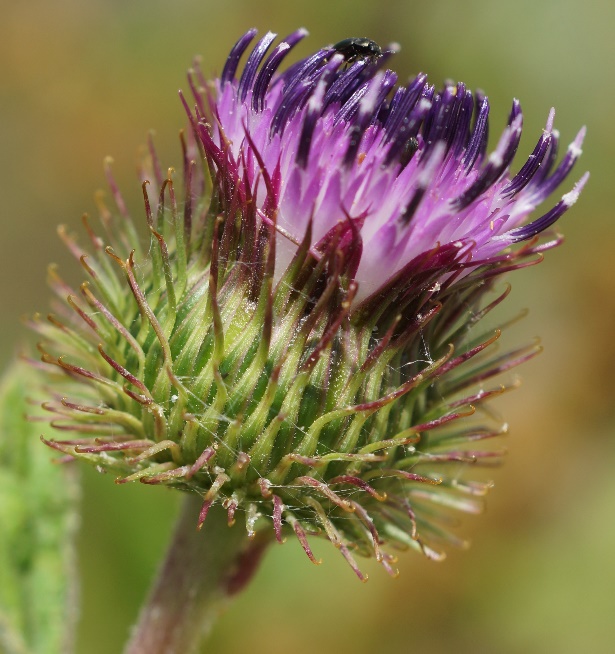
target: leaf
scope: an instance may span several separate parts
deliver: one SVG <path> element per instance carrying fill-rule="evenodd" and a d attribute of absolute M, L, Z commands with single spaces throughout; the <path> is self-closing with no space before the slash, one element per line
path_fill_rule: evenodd
<path fill-rule="evenodd" d="M 13 364 L 0 382 L 0 652 L 8 654 L 67 654 L 73 650 L 76 613 L 76 569 L 73 542 L 77 524 L 76 504 L 78 497 L 76 472 L 71 465 L 59 465 L 53 462 L 54 456 L 40 441 L 40 435 L 49 436 L 50 427 L 46 423 L 29 421 L 26 417 L 40 415 L 41 410 L 27 402 L 27 395 L 36 389 L 36 374 L 22 364 Z"/>

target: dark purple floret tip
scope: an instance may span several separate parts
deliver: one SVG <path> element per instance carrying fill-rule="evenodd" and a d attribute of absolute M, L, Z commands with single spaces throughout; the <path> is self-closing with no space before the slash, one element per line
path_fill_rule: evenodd
<path fill-rule="evenodd" d="M 304 29 L 293 32 L 270 51 L 276 37 L 269 32 L 248 50 L 257 32 L 250 30 L 234 45 L 221 76 L 214 111 L 218 122 L 204 144 L 207 149 L 225 149 L 230 166 L 249 181 L 259 178 L 259 158 L 267 171 L 277 171 L 279 182 L 275 198 L 267 198 L 268 188 L 262 175 L 255 194 L 263 207 L 276 205 L 278 230 L 294 243 L 300 242 L 311 219 L 313 244 L 320 242 L 347 213 L 353 220 L 362 216 L 359 234 L 365 250 L 356 270 L 362 296 L 375 285 L 366 271 L 378 261 L 384 281 L 394 275 L 408 261 L 438 244 L 461 242 L 469 245 L 474 260 L 485 261 L 511 244 L 534 237 L 557 221 L 577 196 L 582 184 L 542 216 L 527 223 L 527 218 L 566 179 L 580 153 L 584 130 L 580 132 L 556 168 L 557 134 L 553 129 L 553 111 L 534 149 L 515 175 L 510 173 L 521 138 L 523 117 L 520 103 L 514 99 L 506 125 L 495 148 L 488 154 L 489 100 L 480 90 L 473 94 L 463 83 L 448 83 L 437 92 L 422 72 L 405 84 L 398 84 L 396 73 L 383 67 L 397 48 L 382 48 L 368 38 L 344 39 L 280 70 L 292 48 L 308 34 Z M 245 65 L 239 73 L 239 61 L 245 54 Z"/>

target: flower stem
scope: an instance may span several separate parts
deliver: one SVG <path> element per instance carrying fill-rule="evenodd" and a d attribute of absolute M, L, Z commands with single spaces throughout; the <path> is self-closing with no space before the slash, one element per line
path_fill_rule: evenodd
<path fill-rule="evenodd" d="M 225 607 L 230 597 L 242 589 L 253 576 L 271 537 L 261 531 L 250 541 L 245 530 L 237 526 L 229 529 L 225 512 L 218 505 L 211 508 L 201 532 L 195 528 L 202 500 L 196 495 L 186 495 L 167 555 L 126 648 L 124 654 L 189 654 L 197 648 L 209 631 L 215 620 Z"/>

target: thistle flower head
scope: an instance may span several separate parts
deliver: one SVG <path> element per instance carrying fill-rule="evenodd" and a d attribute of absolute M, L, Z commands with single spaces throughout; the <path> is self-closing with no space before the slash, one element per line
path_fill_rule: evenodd
<path fill-rule="evenodd" d="M 183 140 L 183 173 L 180 184 L 163 175 L 153 145 L 141 172 L 150 244 L 143 248 L 111 172 L 106 169 L 116 210 L 99 201 L 103 238 L 84 220 L 90 243 L 87 253 L 63 229 L 59 232 L 89 277 L 77 292 L 50 269 L 50 284 L 62 301 L 46 322 L 37 317 L 31 324 L 43 334 L 41 367 L 57 378 L 45 406 L 55 427 L 75 437 L 45 442 L 71 458 L 84 459 L 117 475 L 117 483 L 163 484 L 203 496 L 200 525 L 214 502 L 226 507 L 231 525 L 240 513 L 250 534 L 266 528 L 279 540 L 293 532 L 314 561 L 306 534 L 320 534 L 334 543 L 362 579 L 353 554 L 372 555 L 394 574 L 392 549 L 412 547 L 440 559 L 442 543 L 462 544 L 450 530 L 453 512 L 478 512 L 490 482 L 473 480 L 475 466 L 497 463 L 502 452 L 488 443 L 506 429 L 480 410 L 485 401 L 507 389 L 490 380 L 536 354 L 536 344 L 503 355 L 492 348 L 501 330 L 482 331 L 481 319 L 504 299 L 510 289 L 485 300 L 499 274 L 538 262 L 560 239 L 539 237 L 574 203 L 588 175 L 539 218 L 529 216 L 568 176 L 581 151 L 583 129 L 556 164 L 559 136 L 553 128 L 553 110 L 529 159 L 512 176 L 510 168 L 521 137 L 522 113 L 516 100 L 496 148 L 488 155 L 488 99 L 458 83 L 436 91 L 423 74 L 402 85 L 386 66 L 396 47 L 381 48 L 367 39 L 347 39 L 280 70 L 282 62 L 307 32 L 299 29 L 274 47 L 275 35 L 268 33 L 247 53 L 256 33 L 251 29 L 234 45 L 219 79 L 208 84 L 198 67 L 188 73 L 193 99 L 182 98 L 191 126 Z"/>

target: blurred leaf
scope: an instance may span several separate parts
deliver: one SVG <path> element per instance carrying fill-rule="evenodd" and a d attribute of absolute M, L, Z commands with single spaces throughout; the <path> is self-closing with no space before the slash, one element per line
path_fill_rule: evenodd
<path fill-rule="evenodd" d="M 40 435 L 50 429 L 45 423 L 29 421 L 24 417 L 40 411 L 27 403 L 26 395 L 33 388 L 34 374 L 23 365 L 13 364 L 0 382 L 0 651 L 7 654 L 65 654 L 73 649 L 73 635 L 76 613 L 76 570 L 73 543 L 77 522 L 75 507 L 78 494 L 75 471 L 68 466 L 54 465 L 52 453 L 40 441 Z"/>

